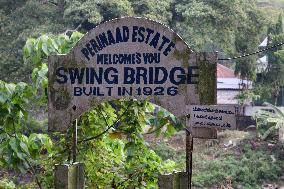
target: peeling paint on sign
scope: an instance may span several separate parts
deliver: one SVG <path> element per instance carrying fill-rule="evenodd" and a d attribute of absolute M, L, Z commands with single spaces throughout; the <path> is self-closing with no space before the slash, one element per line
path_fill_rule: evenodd
<path fill-rule="evenodd" d="M 73 120 L 77 118 L 92 107 L 104 102 L 120 98 L 131 99 L 146 100 L 161 106 L 169 111 L 184 121 L 187 114 L 186 105 L 195 104 L 214 104 L 216 101 L 216 71 L 217 53 L 195 53 L 189 47 L 179 36 L 163 24 L 144 18 L 125 17 L 109 21 L 101 24 L 86 34 L 71 51 L 68 55 L 53 55 L 49 57 L 49 131 L 66 131 L 71 124 Z"/>

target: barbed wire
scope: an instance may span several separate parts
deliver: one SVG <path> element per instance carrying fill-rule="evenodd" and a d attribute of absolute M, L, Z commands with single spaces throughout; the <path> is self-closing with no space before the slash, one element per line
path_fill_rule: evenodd
<path fill-rule="evenodd" d="M 246 57 L 261 53 L 262 52 L 264 52 L 277 47 L 284 45 L 284 42 L 280 42 L 282 43 L 279 43 L 270 47 L 268 47 L 264 49 L 251 53 L 245 54 L 238 56 L 230 58 L 218 58 L 218 60 L 232 60 Z"/>

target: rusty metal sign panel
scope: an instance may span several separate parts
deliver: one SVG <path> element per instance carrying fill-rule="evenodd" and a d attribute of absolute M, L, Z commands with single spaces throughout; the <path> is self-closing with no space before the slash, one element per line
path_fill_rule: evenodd
<path fill-rule="evenodd" d="M 195 104 L 211 104 L 216 101 L 216 71 L 217 53 L 194 53 L 179 36 L 166 26 L 151 20 L 142 18 L 126 17 L 109 21 L 101 24 L 86 34 L 67 55 L 53 55 L 49 57 L 49 85 L 48 89 L 49 99 L 49 131 L 66 131 L 73 121 L 86 111 L 100 103 L 120 98 L 129 99 L 147 100 L 165 108 L 184 121 L 187 114 L 186 105 Z"/>
<path fill-rule="evenodd" d="M 219 129 L 236 129 L 236 121 L 235 108 L 232 106 L 218 105 L 202 105 L 204 106 L 196 105 L 192 105 L 188 106 L 189 110 L 188 111 L 190 115 L 189 122 L 189 124 L 193 127 L 218 128 Z"/>

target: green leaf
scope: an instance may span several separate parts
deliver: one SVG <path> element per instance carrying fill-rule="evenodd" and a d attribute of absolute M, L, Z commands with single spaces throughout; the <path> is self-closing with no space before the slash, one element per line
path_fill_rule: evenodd
<path fill-rule="evenodd" d="M 170 124 L 168 125 L 167 126 L 167 132 L 171 135 L 175 133 L 176 131 L 174 127 Z"/>
<path fill-rule="evenodd" d="M 20 144 L 20 146 L 23 152 L 27 155 L 29 155 L 29 152 L 27 144 L 21 141 Z"/>
<path fill-rule="evenodd" d="M 49 55 L 48 47 L 46 43 L 42 43 L 42 48 L 43 52 L 47 55 Z"/>
<path fill-rule="evenodd" d="M 41 86 L 42 82 L 43 81 L 44 81 L 48 72 L 48 68 L 46 64 L 42 64 L 41 69 L 37 72 L 36 87 L 39 88 Z"/>
<path fill-rule="evenodd" d="M 9 95 L 12 95 L 14 93 L 16 86 L 16 85 L 12 83 L 8 83 L 4 85 L 6 86 L 5 87 Z"/>
<path fill-rule="evenodd" d="M 18 151 L 17 139 L 14 138 L 10 140 L 9 143 L 10 146 L 13 151 L 17 153 Z"/>
<path fill-rule="evenodd" d="M 57 40 L 52 39 L 54 40 L 51 40 L 52 44 L 54 48 L 54 49 L 58 51 L 59 49 L 59 47 L 56 41 Z"/>
<path fill-rule="evenodd" d="M 77 31 L 76 31 L 74 32 L 73 32 L 70 38 L 73 42 L 76 42 L 80 40 L 80 39 L 85 35 Z"/>
<path fill-rule="evenodd" d="M 157 118 L 161 118 L 165 117 L 165 111 L 162 109 L 160 109 L 156 116 Z"/>
<path fill-rule="evenodd" d="M 27 84 L 23 82 L 19 82 L 18 84 L 17 82 L 15 89 L 15 93 L 19 94 L 17 95 L 22 95 L 24 91 L 27 87 L 28 85 Z"/>
<path fill-rule="evenodd" d="M 31 56 L 31 55 L 33 51 L 34 45 L 35 47 L 35 41 L 37 41 L 33 38 L 29 38 L 26 42 L 25 46 L 24 47 L 24 57 L 27 58 L 30 56 Z"/>

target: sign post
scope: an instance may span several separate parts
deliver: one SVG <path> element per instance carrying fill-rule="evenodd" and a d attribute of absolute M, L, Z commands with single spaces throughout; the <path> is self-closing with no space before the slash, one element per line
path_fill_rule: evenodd
<path fill-rule="evenodd" d="M 64 132 L 71 126 L 73 121 L 86 111 L 100 103 L 122 98 L 129 99 L 146 100 L 163 107 L 185 122 L 185 117 L 187 114 L 187 106 L 193 104 L 211 104 L 216 98 L 216 71 L 217 53 L 199 53 L 193 52 L 190 48 L 179 36 L 166 26 L 151 20 L 142 18 L 126 17 L 125 18 L 115 19 L 99 25 L 85 35 L 67 55 L 50 55 L 48 64 L 49 70 L 48 92 L 49 96 L 48 110 L 49 114 L 49 130 Z"/>
<path fill-rule="evenodd" d="M 172 113 L 186 124 L 186 117 L 188 113 L 188 106 L 194 104 L 200 105 L 205 104 L 215 104 L 216 100 L 216 71 L 217 53 L 196 53 L 174 32 L 163 24 L 145 18 L 125 17 L 106 22 L 99 25 L 84 36 L 68 54 L 64 55 L 51 55 L 48 60 L 48 66 L 49 70 L 48 77 L 48 114 L 48 125 L 49 131 L 53 131 L 66 132 L 72 124 L 74 120 L 91 108 L 101 103 L 121 98 L 128 99 L 146 100 L 163 107 Z M 193 137 L 214 138 L 216 135 L 216 129 L 195 127 L 190 127 L 190 139 L 191 143 Z M 73 147 L 76 147 L 76 130 L 74 127 L 74 143 Z M 76 160 L 76 149 L 73 149 L 73 160 Z M 187 148 L 192 152 L 192 145 L 188 144 Z"/>
<path fill-rule="evenodd" d="M 77 119 L 76 119 L 73 124 L 73 144 L 72 148 L 73 154 L 72 153 L 73 158 L 72 159 L 73 163 L 76 162 L 77 156 L 77 141 L 78 143 L 77 134 Z"/>
<path fill-rule="evenodd" d="M 191 133 L 187 130 L 186 131 L 186 171 L 188 178 L 187 188 L 190 189 L 191 189 L 192 177 L 192 160 L 193 144 L 193 138 Z"/>
<path fill-rule="evenodd" d="M 190 105 L 186 107 L 189 114 L 188 114 L 187 118 L 186 143 L 186 159 L 187 157 L 186 165 L 186 169 L 189 177 L 188 188 L 191 189 L 192 171 L 192 164 L 193 142 L 193 138 L 190 131 L 194 131 L 194 128 L 208 129 L 236 129 L 236 120 L 235 109 L 233 106 L 219 105 Z M 214 135 L 209 135 L 208 138 L 209 138 Z M 201 137 L 194 137 L 197 138 L 203 138 Z M 217 135 L 213 137 L 217 137 Z"/>

